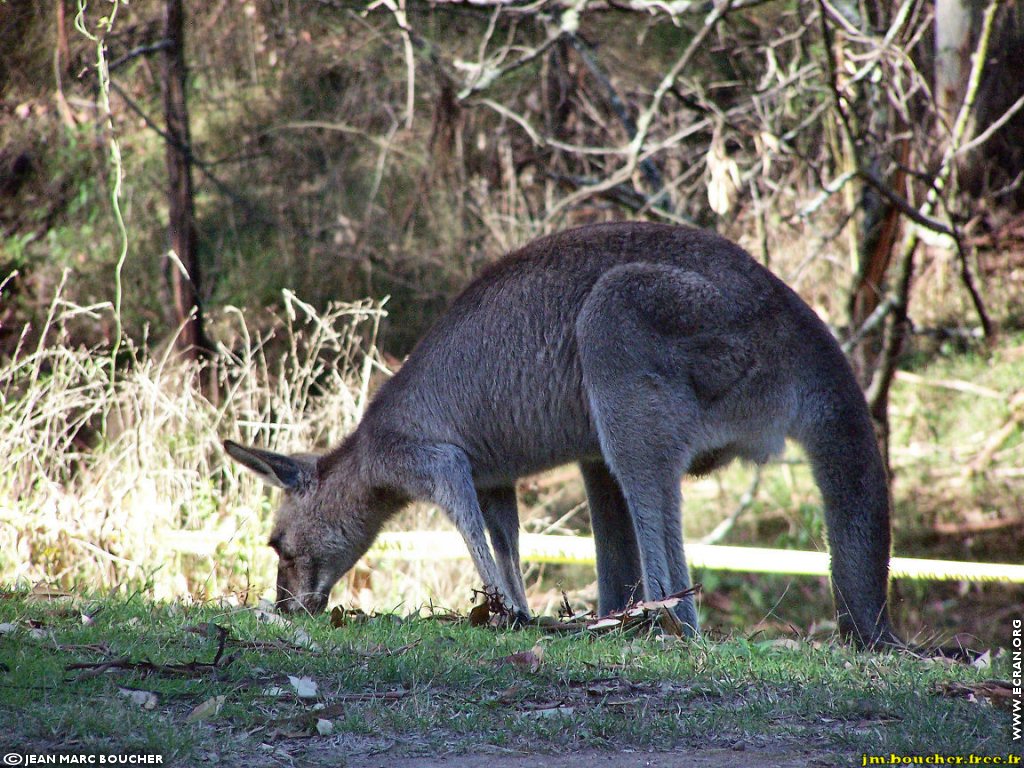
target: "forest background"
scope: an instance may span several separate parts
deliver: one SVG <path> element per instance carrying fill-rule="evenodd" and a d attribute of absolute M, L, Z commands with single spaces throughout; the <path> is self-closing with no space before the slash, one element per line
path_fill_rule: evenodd
<path fill-rule="evenodd" d="M 224 461 L 219 441 L 229 437 L 283 451 L 327 447 L 353 428 L 368 398 L 462 285 L 487 264 L 534 237 L 586 222 L 637 218 L 708 227 L 736 240 L 797 290 L 835 330 L 861 379 L 893 477 L 896 554 L 1017 563 L 1024 561 L 1024 188 L 1024 12 L 1019 3 L 969 0 L 644 0 L 516 1 L 170 0 L 9 0 L 0 4 L 0 387 L 0 579 L 94 589 L 144 590 L 155 596 L 258 598 L 272 583 L 272 556 L 263 545 L 273 504 L 262 488 Z M 736 543 L 824 550 L 820 503 L 798 451 L 762 470 L 742 466 L 685 486 L 687 535 Z M 831 611 L 824 579 L 705 573 L 703 610 L 711 627 L 813 632 Z M 897 619 L 921 640 L 947 640 L 957 630 L 987 642 L 1021 601 L 1021 586 L 900 581 L 895 586 Z M 474 581 L 465 567 L 416 562 L 356 568 L 335 593 L 344 603 L 378 610 L 441 601 L 463 609 Z M 586 531 L 586 507 L 576 474 L 564 469 L 520 483 L 525 530 L 544 534 Z M 535 610 L 556 610 L 563 588 L 581 604 L 594 598 L 591 569 L 532 563 L 527 575 Z M 445 526 L 436 509 L 416 508 L 394 523 L 396 529 Z"/>

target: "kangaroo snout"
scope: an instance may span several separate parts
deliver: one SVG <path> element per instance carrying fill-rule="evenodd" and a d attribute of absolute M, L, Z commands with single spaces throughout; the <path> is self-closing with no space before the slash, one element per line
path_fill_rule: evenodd
<path fill-rule="evenodd" d="M 287 553 L 280 554 L 281 544 L 276 542 L 279 550 L 275 603 L 276 608 L 283 613 L 306 613 L 312 615 L 322 612 L 328 605 L 330 592 L 336 580 L 330 576 L 330 569 L 324 567 L 313 558 L 306 555 L 291 558 Z"/>
<path fill-rule="evenodd" d="M 328 603 L 328 595 L 321 593 L 309 593 L 299 596 L 295 596 L 289 593 L 282 594 L 279 590 L 274 606 L 282 613 L 307 613 L 313 615 L 323 612 Z"/>

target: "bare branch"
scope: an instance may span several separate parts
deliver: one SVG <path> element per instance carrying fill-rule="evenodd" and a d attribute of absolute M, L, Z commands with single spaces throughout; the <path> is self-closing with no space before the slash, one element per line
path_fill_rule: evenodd
<path fill-rule="evenodd" d="M 402 34 L 404 55 L 406 62 L 407 73 L 406 102 L 406 130 L 411 129 L 413 123 L 415 99 L 415 60 L 411 28 L 408 22 L 406 11 L 406 0 L 376 0 L 366 8 L 367 14 L 381 4 L 391 12 Z"/>
<path fill-rule="evenodd" d="M 880 302 L 862 324 L 841 346 L 843 353 L 849 355 L 866 336 L 878 328 L 896 305 L 898 300 L 895 295 L 891 294 Z"/>
<path fill-rule="evenodd" d="M 513 121 L 523 129 L 534 144 L 539 147 L 548 147 L 558 149 L 578 155 L 593 155 L 597 156 L 626 155 L 629 149 L 625 147 L 591 147 L 563 142 L 553 137 L 541 134 L 529 121 L 526 117 L 489 98 L 484 98 L 477 101 L 470 102 L 470 105 L 479 104 L 486 106 L 506 118 Z"/>
<path fill-rule="evenodd" d="M 171 46 L 171 41 L 163 39 L 156 42 L 136 47 L 116 59 L 108 65 L 108 70 L 113 71 L 124 65 L 135 58 L 163 51 Z"/>
<path fill-rule="evenodd" d="M 739 518 L 755 501 L 761 479 L 762 468 L 759 464 L 755 466 L 753 479 L 749 487 L 742 495 L 737 506 L 729 516 L 718 524 L 711 532 L 701 539 L 701 544 L 716 544 L 723 540 L 732 529 Z"/>
<path fill-rule="evenodd" d="M 542 44 L 529 49 L 511 63 L 500 67 L 491 66 L 484 62 L 484 53 L 486 42 L 480 49 L 479 61 L 471 65 L 464 65 L 464 68 L 471 68 L 475 76 L 472 82 L 463 88 L 458 95 L 459 100 L 464 100 L 484 90 L 508 74 L 534 61 L 545 53 L 562 39 L 564 32 L 560 29 L 556 29 Z M 493 30 L 489 27 L 487 35 L 493 34 Z M 492 20 L 496 20 L 496 15 Z"/>
<path fill-rule="evenodd" d="M 588 45 L 576 35 L 571 35 L 571 42 L 592 75 L 598 82 L 606 94 L 608 100 L 631 140 L 636 136 L 637 126 L 621 98 L 611 82 L 610 78 L 597 61 Z M 663 185 L 661 174 L 653 162 L 648 159 L 639 164 L 652 190 L 659 190 Z"/>
<path fill-rule="evenodd" d="M 856 175 L 866 181 L 882 195 L 901 212 L 913 221 L 926 229 L 951 237 L 955 236 L 955 230 L 921 210 L 917 209 L 901 196 L 894 192 L 888 184 L 873 171 L 866 169 L 857 170 Z"/>
<path fill-rule="evenodd" d="M 629 144 L 626 164 L 600 182 L 590 187 L 582 188 L 558 201 L 548 212 L 544 221 L 549 224 L 560 213 L 590 196 L 610 189 L 627 180 L 633 175 L 641 158 L 641 151 L 649 133 L 654 116 L 658 111 L 664 97 L 706 38 L 728 12 L 732 4 L 732 0 L 727 0 L 715 8 L 707 15 L 701 28 L 669 71 L 662 79 L 650 102 L 637 120 L 637 130 Z"/>
<path fill-rule="evenodd" d="M 979 147 L 990 139 L 1024 107 L 1024 94 L 999 117 L 995 120 L 982 132 L 973 139 L 959 147 L 954 154 L 958 157 L 962 156 Z"/>
<path fill-rule="evenodd" d="M 152 120 L 148 113 L 136 102 L 127 93 L 118 83 L 111 79 L 108 84 L 118 95 L 129 109 L 137 114 L 146 124 L 149 129 L 153 131 L 167 144 L 184 153 L 191 165 L 201 172 L 223 194 L 230 199 L 243 210 L 251 218 L 258 218 L 252 204 L 224 182 L 211 170 L 212 164 L 196 156 L 191 146 L 183 144 L 175 138 L 171 136 Z"/>

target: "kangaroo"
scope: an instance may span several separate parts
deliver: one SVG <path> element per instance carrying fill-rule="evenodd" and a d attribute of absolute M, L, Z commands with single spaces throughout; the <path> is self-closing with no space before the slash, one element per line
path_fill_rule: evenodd
<path fill-rule="evenodd" d="M 681 533 L 681 477 L 707 473 L 736 458 L 763 463 L 791 438 L 805 447 L 825 509 L 840 634 L 861 646 L 901 645 L 888 618 L 889 502 L 885 472 L 862 392 L 830 331 L 798 295 L 737 245 L 715 234 L 692 228 L 636 222 L 589 225 L 538 239 L 489 267 L 461 293 L 372 400 L 355 432 L 323 456 L 286 456 L 225 441 L 227 454 L 284 492 L 269 543 L 278 553 L 277 602 L 284 611 L 325 609 L 332 586 L 369 548 L 385 521 L 413 500 L 427 500 L 442 508 L 462 535 L 485 587 L 498 591 L 521 619 L 530 617 L 519 559 L 516 478 L 562 464 L 578 461 L 587 493 L 597 556 L 599 610 L 603 614 L 626 607 L 635 596 L 655 600 L 691 586 Z M 700 629 L 692 595 L 678 603 L 675 611 L 691 636 Z"/>

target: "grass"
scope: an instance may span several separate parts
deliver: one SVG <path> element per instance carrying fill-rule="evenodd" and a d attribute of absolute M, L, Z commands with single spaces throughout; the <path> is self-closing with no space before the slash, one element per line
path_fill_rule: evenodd
<path fill-rule="evenodd" d="M 362 752 L 421 755 L 489 749 L 544 752 L 597 748 L 671 748 L 675 746 L 794 746 L 831 756 L 832 764 L 852 763 L 860 753 L 997 755 L 1011 751 L 1009 714 L 988 704 L 942 693 L 949 682 L 970 686 L 990 677 L 1009 677 L 1010 661 L 1005 653 L 988 669 L 897 655 L 860 654 L 838 645 L 733 639 L 684 642 L 649 631 L 563 634 L 469 626 L 469 621 L 446 613 L 432 617 L 352 616 L 336 629 L 326 615 L 287 621 L 261 611 L 213 604 L 154 603 L 141 598 L 77 598 L 22 590 L 5 593 L 0 601 L 0 740 L 8 750 L 30 753 L 158 753 L 173 765 L 192 765 L 213 755 L 224 765 L 250 765 L 275 750 L 301 757 L 306 765 Z M 303 698 L 290 678 L 314 681 L 316 691 Z"/>

